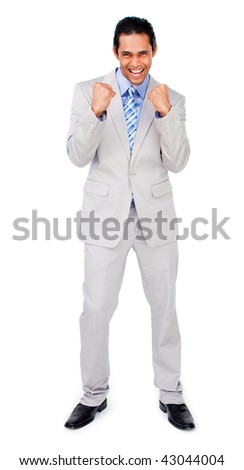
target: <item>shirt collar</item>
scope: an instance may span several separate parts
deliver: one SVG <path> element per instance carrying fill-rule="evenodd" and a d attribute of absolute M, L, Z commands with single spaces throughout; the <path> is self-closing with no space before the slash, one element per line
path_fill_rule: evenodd
<path fill-rule="evenodd" d="M 127 91 L 132 84 L 130 82 L 122 73 L 120 68 L 116 68 L 116 76 L 120 91 L 121 96 L 123 96 Z M 143 83 L 137 86 L 134 86 L 141 98 L 144 100 L 147 90 L 150 79 L 151 78 L 148 74 Z"/>

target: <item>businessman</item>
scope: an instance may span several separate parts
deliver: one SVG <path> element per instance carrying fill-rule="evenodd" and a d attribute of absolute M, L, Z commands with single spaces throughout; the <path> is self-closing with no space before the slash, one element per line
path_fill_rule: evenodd
<path fill-rule="evenodd" d="M 120 66 L 108 74 L 76 85 L 74 92 L 67 146 L 69 157 L 74 164 L 81 167 L 90 164 L 88 176 L 84 186 L 84 195 L 81 216 L 81 237 L 85 247 L 85 271 L 83 289 L 84 300 L 83 311 L 80 317 L 81 349 L 81 371 L 84 394 L 65 424 L 66 428 L 75 429 L 85 426 L 94 420 L 96 413 L 107 408 L 107 396 L 109 389 L 109 352 L 108 347 L 109 323 L 117 305 L 128 253 L 131 248 L 135 251 L 141 273 L 144 291 L 151 310 L 154 381 L 159 391 L 159 407 L 168 417 L 169 422 L 179 429 L 188 430 L 195 427 L 192 416 L 184 401 L 180 376 L 180 354 L 181 344 L 175 306 L 175 289 L 177 270 L 177 224 L 168 171 L 180 172 L 188 161 L 190 150 L 185 128 L 185 116 L 184 97 L 164 84 L 158 83 L 149 73 L 157 48 L 155 33 L 152 26 L 147 20 L 135 17 L 126 17 L 116 25 L 113 44 L 113 52 Z"/>

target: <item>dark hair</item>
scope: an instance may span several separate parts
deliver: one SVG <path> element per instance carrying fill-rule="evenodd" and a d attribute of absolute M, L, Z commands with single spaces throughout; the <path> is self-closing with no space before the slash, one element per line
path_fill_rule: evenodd
<path fill-rule="evenodd" d="M 122 34 L 130 35 L 133 34 L 140 34 L 144 33 L 144 34 L 148 35 L 153 51 L 156 46 L 156 37 L 152 25 L 145 19 L 132 16 L 133 17 L 126 17 L 118 22 L 115 29 L 113 43 L 114 48 L 117 54 L 119 46 L 119 36 Z"/>

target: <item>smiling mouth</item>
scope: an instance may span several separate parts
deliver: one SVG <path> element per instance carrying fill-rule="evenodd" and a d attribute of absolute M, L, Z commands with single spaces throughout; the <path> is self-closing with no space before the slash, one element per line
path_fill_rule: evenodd
<path fill-rule="evenodd" d="M 144 70 L 145 69 L 141 69 L 135 70 L 129 69 L 129 71 L 133 76 L 137 77 L 141 75 Z"/>

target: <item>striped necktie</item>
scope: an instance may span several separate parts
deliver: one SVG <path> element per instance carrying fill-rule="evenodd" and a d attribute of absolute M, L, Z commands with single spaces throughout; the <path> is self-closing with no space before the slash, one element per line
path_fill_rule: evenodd
<path fill-rule="evenodd" d="M 136 92 L 135 88 L 133 86 L 129 86 L 131 87 L 127 90 L 127 98 L 124 104 L 124 109 L 125 117 L 127 128 L 130 147 L 130 151 L 132 154 L 132 151 L 134 144 L 135 137 L 137 129 L 137 106 L 135 102 L 134 96 Z"/>

